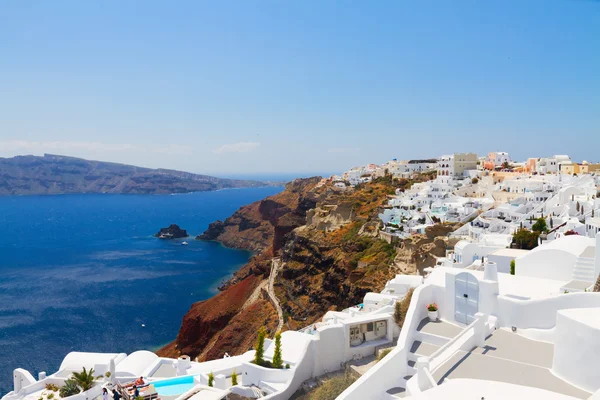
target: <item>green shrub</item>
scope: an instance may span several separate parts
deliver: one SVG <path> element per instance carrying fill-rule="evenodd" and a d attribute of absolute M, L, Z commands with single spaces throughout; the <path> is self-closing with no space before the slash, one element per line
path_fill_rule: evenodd
<path fill-rule="evenodd" d="M 516 264 L 514 258 L 512 261 L 511 259 L 510 266 L 510 273 L 511 275 L 515 275 L 515 268 Z"/>
<path fill-rule="evenodd" d="M 322 384 L 309 393 L 301 397 L 299 400 L 334 400 L 357 379 L 348 372 L 343 375 L 340 375 L 324 380 Z"/>
<path fill-rule="evenodd" d="M 214 383 L 214 375 L 212 371 L 208 374 L 208 385 L 209 387 L 213 387 Z"/>
<path fill-rule="evenodd" d="M 542 233 L 548 231 L 546 220 L 542 217 L 543 218 L 538 218 L 534 224 L 533 223 L 532 229 L 533 231 Z"/>
<path fill-rule="evenodd" d="M 396 324 L 400 327 L 402 326 L 403 315 L 402 310 L 401 302 L 397 302 L 395 303 L 394 312 L 394 320 Z"/>
<path fill-rule="evenodd" d="M 541 232 L 530 231 L 526 229 L 519 229 L 513 236 L 513 243 L 517 245 L 517 247 L 523 249 L 530 250 L 538 246 L 538 238 Z"/>
<path fill-rule="evenodd" d="M 253 362 L 258 365 L 264 365 L 264 343 L 266 335 L 266 329 L 263 327 L 261 327 L 258 332 L 257 340 L 255 346 L 255 355 L 254 360 Z"/>
<path fill-rule="evenodd" d="M 50 393 L 47 395 L 47 399 L 50 400 L 54 398 L 54 393 L 52 393 L 54 392 Z"/>
<path fill-rule="evenodd" d="M 234 369 L 231 375 L 231 378 L 232 386 L 234 386 L 238 385 L 238 376 L 235 369 Z"/>
<path fill-rule="evenodd" d="M 59 390 L 59 387 L 55 384 L 51 383 L 47 383 L 49 384 L 46 384 L 45 389 L 51 391 L 55 392 Z"/>
<path fill-rule="evenodd" d="M 64 398 L 72 396 L 81 392 L 81 391 L 77 383 L 74 378 L 70 378 L 65 381 L 65 382 L 61 388 L 59 389 L 59 393 L 62 398 Z"/>
<path fill-rule="evenodd" d="M 273 358 L 272 363 L 274 368 L 279 368 L 277 369 L 283 368 L 282 352 L 281 345 L 281 333 L 277 332 L 275 336 L 275 346 Z"/>
<path fill-rule="evenodd" d="M 385 349 L 379 352 L 379 354 L 377 358 L 378 361 L 380 361 L 388 355 L 392 350 L 391 348 L 387 348 L 389 349 Z"/>
<path fill-rule="evenodd" d="M 285 367 L 286 369 L 290 369 L 290 364 L 286 364 Z"/>

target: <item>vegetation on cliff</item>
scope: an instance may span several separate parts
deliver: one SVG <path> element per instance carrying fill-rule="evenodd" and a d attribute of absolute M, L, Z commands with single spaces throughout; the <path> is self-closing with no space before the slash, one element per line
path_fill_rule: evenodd
<path fill-rule="evenodd" d="M 280 265 L 274 281 L 274 291 L 283 311 L 284 329 L 297 329 L 313 324 L 329 310 L 338 310 L 360 303 L 367 292 L 381 290 L 387 281 L 396 274 L 407 270 L 398 267 L 398 258 L 405 249 L 380 238 L 378 213 L 387 205 L 388 196 L 410 187 L 414 181 L 386 176 L 352 189 L 341 190 L 316 178 L 302 179 L 289 183 L 282 193 L 241 208 L 224 221 L 214 222 L 200 238 L 206 240 L 218 240 L 229 246 L 253 250 L 258 253 L 221 288 L 222 292 L 208 300 L 194 304 L 184 319 L 177 339 L 158 353 L 167 356 L 185 354 L 204 360 L 222 357 L 224 353 L 239 354 L 251 349 L 259 327 L 266 327 L 268 337 L 272 337 L 280 319 L 267 293 L 267 281 L 273 265 Z M 429 251 L 445 251 L 445 242 L 433 237 L 424 236 L 411 244 L 411 253 L 419 253 L 420 259 L 407 259 L 415 273 L 417 262 L 429 262 Z M 443 226 L 430 232 L 446 234 L 453 227 Z M 278 257 L 280 262 L 272 264 L 273 257 Z"/>

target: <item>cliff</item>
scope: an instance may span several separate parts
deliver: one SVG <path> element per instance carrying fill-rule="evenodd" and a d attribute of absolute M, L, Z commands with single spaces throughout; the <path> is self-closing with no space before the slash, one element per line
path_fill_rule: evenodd
<path fill-rule="evenodd" d="M 269 185 L 267 183 L 255 181 L 223 179 L 215 177 L 165 169 L 152 169 L 114 163 L 87 160 L 71 157 L 46 154 L 42 157 L 34 156 L 19 156 L 11 158 L 0 158 L 0 195 L 68 194 L 73 193 L 108 193 L 153 194 L 187 193 L 197 191 L 208 191 L 229 188 L 256 187 Z"/>
<path fill-rule="evenodd" d="M 281 248 L 284 236 L 295 228 L 304 224 L 307 211 L 315 207 L 319 194 L 313 190 L 321 177 L 296 180 L 287 184 L 284 191 L 278 194 L 242 207 L 231 216 L 224 221 L 218 221 L 211 223 L 206 231 L 196 239 L 218 241 L 229 247 L 250 250 L 258 252 L 272 247 L 275 252 Z"/>
<path fill-rule="evenodd" d="M 297 180 L 287 185 L 282 193 L 241 208 L 225 221 L 216 221 L 198 238 L 206 240 L 218 240 L 229 246 L 254 250 L 256 254 L 247 265 L 240 269 L 215 297 L 193 305 L 183 319 L 181 329 L 175 341 L 158 352 L 161 356 L 177 356 L 183 353 L 204 360 L 242 353 L 252 347 L 258 327 L 265 325 L 271 337 L 279 322 L 278 313 L 269 299 L 270 295 L 276 296 L 283 311 L 283 329 L 295 330 L 314 323 L 328 310 L 339 310 L 360 303 L 367 292 L 381 290 L 387 281 L 397 273 L 414 273 L 424 265 L 422 259 L 433 259 L 433 254 L 445 249 L 444 237 L 436 237 L 453 228 L 448 226 L 437 227 L 408 245 L 418 259 L 409 257 L 399 266 L 398 255 L 404 251 L 402 245 L 391 244 L 379 238 L 379 224 L 378 213 L 396 188 L 408 188 L 414 181 L 396 180 L 386 177 L 354 189 L 340 190 L 329 183 L 319 184 L 320 178 Z M 269 292 L 268 279 L 278 265 L 273 292 Z M 272 263 L 273 257 L 277 257 L 280 262 Z"/>

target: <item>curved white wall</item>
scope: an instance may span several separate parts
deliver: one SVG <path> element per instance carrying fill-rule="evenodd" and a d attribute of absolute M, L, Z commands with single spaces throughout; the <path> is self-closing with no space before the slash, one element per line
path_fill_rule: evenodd
<path fill-rule="evenodd" d="M 600 323 L 600 309 L 571 309 L 557 312 L 556 337 L 554 350 L 553 371 L 556 375 L 581 388 L 590 392 L 594 392 L 600 389 L 600 380 L 598 376 L 600 368 Z"/>
<path fill-rule="evenodd" d="M 557 249 L 541 249 L 538 251 L 533 251 L 516 259 L 515 275 L 542 278 L 563 281 L 568 281 L 572 280 L 573 270 L 577 257 L 569 252 Z"/>
<path fill-rule="evenodd" d="M 551 329 L 556 325 L 557 313 L 560 310 L 576 308 L 596 308 L 600 307 L 600 293 L 580 293 L 568 293 L 542 299 L 526 300 L 522 300 L 505 296 L 498 296 L 499 308 L 498 317 L 502 326 L 514 327 L 525 329 L 533 328 L 540 329 Z"/>

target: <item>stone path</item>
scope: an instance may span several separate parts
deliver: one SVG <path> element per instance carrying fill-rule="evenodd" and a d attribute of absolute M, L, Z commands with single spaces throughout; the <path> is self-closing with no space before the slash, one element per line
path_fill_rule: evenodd
<path fill-rule="evenodd" d="M 278 314 L 279 320 L 278 326 L 276 332 L 280 332 L 282 330 L 284 321 L 283 318 L 283 312 L 274 291 L 274 283 L 278 272 L 281 266 L 281 260 L 278 258 L 273 258 L 272 260 L 271 269 L 268 286 L 268 293 L 270 297 L 274 304 Z"/>

